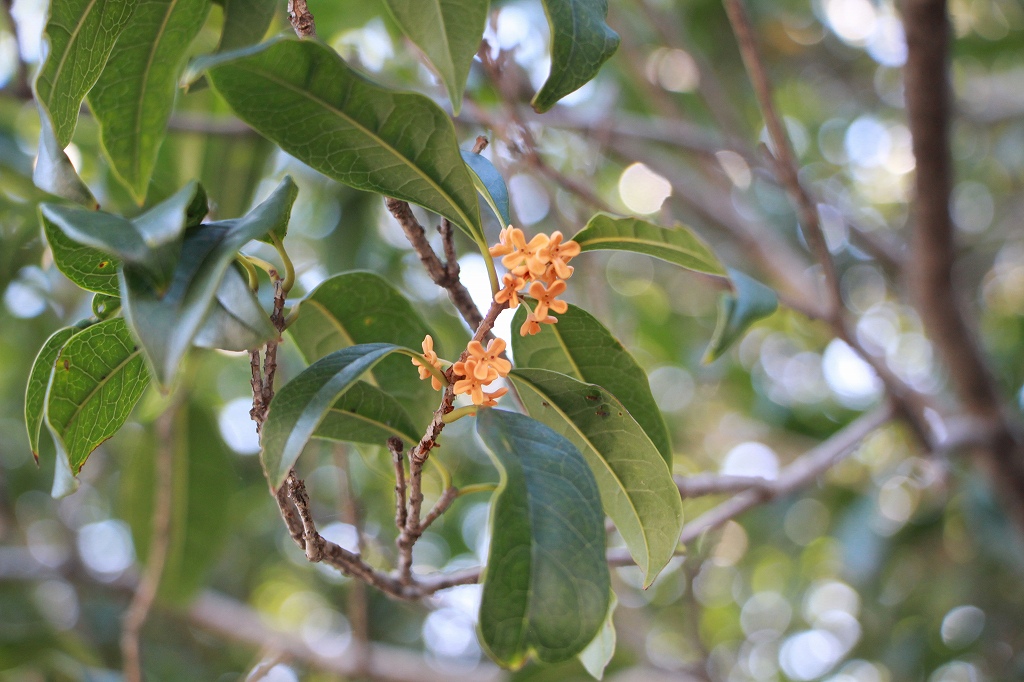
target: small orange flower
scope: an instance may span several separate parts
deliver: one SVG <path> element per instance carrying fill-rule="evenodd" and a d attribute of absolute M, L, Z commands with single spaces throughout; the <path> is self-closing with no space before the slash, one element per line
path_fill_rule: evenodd
<path fill-rule="evenodd" d="M 514 249 L 512 236 L 513 232 L 517 232 L 522 235 L 521 231 L 511 226 L 502 229 L 499 236 L 499 243 L 489 248 L 489 252 L 492 257 L 504 256 L 513 253 Z"/>
<path fill-rule="evenodd" d="M 565 291 L 567 286 L 564 280 L 557 280 L 547 288 L 543 283 L 535 281 L 530 285 L 529 294 L 532 298 L 536 299 L 538 303 L 534 311 L 534 314 L 538 320 L 546 318 L 549 310 L 561 314 L 566 312 L 568 305 L 565 301 L 557 300 L 556 297 Z"/>
<path fill-rule="evenodd" d="M 433 349 L 433 339 L 429 334 L 425 336 L 421 345 L 423 352 L 424 359 L 432 366 L 439 370 L 441 369 L 441 363 L 436 353 Z M 429 369 L 417 358 L 412 358 L 412 364 L 418 368 L 419 376 L 421 380 L 430 377 L 433 390 L 441 390 L 442 385 L 439 379 L 431 373 Z"/>
<path fill-rule="evenodd" d="M 553 316 L 549 316 L 542 320 L 536 317 L 535 313 L 531 312 L 527 316 L 526 320 L 520 329 L 520 336 L 534 335 L 540 332 L 540 324 L 552 324 L 557 323 L 557 319 Z"/>
<path fill-rule="evenodd" d="M 494 369 L 500 377 L 506 377 L 511 369 L 511 362 L 499 356 L 505 351 L 506 345 L 505 341 L 499 338 L 495 338 L 490 340 L 486 348 L 478 341 L 474 340 L 470 341 L 467 348 L 470 356 L 480 359 L 480 364 L 484 366 L 488 369 Z M 477 374 L 476 377 L 481 379 L 485 377 Z"/>
<path fill-rule="evenodd" d="M 493 392 L 483 393 L 484 401 L 479 405 L 485 407 L 493 407 L 497 405 L 497 400 L 508 392 L 508 387 L 503 387 Z"/>
<path fill-rule="evenodd" d="M 537 234 L 529 242 L 525 242 L 525 237 L 521 230 L 513 228 L 508 235 L 515 250 L 502 258 L 502 264 L 517 276 L 523 276 L 528 273 L 535 278 L 542 275 L 547 267 L 549 260 L 546 248 L 549 240 L 545 234 Z"/>
<path fill-rule="evenodd" d="M 506 273 L 503 278 L 503 288 L 495 295 L 494 300 L 498 303 L 503 303 L 507 301 L 509 309 L 515 309 L 519 304 L 520 300 L 519 293 L 526 285 L 526 280 L 511 273 Z"/>
<path fill-rule="evenodd" d="M 560 231 L 555 231 L 551 236 L 548 245 L 548 255 L 550 259 L 551 266 L 560 278 L 567 279 L 572 275 L 574 269 L 566 264 L 574 257 L 580 254 L 581 248 L 577 242 L 571 240 L 562 244 L 563 236 Z"/>

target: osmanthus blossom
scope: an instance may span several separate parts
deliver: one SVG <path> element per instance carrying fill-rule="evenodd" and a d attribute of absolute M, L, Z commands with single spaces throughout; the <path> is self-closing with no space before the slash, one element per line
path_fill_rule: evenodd
<path fill-rule="evenodd" d="M 522 336 L 539 333 L 543 324 L 553 324 L 558 321 L 550 312 L 561 314 L 567 312 L 568 304 L 558 298 L 567 288 L 565 280 L 573 274 L 573 268 L 567 263 L 581 251 L 579 245 L 573 241 L 563 242 L 563 234 L 557 230 L 550 236 L 540 233 L 527 242 L 524 233 L 517 228 L 510 226 L 500 232 L 499 243 L 489 248 L 491 257 L 502 257 L 502 264 L 510 270 L 503 278 L 503 285 L 493 298 L 498 304 L 506 303 L 511 310 L 521 304 L 523 291 L 537 303 L 519 330 Z M 506 346 L 505 340 L 490 339 L 486 347 L 478 340 L 470 341 L 462 359 L 452 365 L 451 375 L 455 382 L 453 388 L 455 395 L 468 394 L 475 405 L 488 407 L 496 405 L 497 400 L 509 390 L 505 386 L 493 392 L 484 392 L 484 387 L 496 380 L 507 376 L 511 369 L 511 363 L 503 357 Z M 422 343 L 424 359 L 432 366 L 440 370 L 441 363 L 433 349 L 433 339 L 427 334 Z M 425 380 L 429 375 L 434 390 L 441 390 L 442 384 L 419 359 L 413 359 L 413 364 L 418 367 L 420 378 Z"/>
<path fill-rule="evenodd" d="M 424 338 L 421 345 L 424 358 L 430 365 L 439 370 L 442 369 L 440 360 L 434 350 L 432 337 L 428 334 Z M 412 358 L 412 364 L 418 368 L 419 378 L 422 380 L 430 377 L 433 390 L 441 390 L 442 385 L 439 379 L 417 358 Z"/>

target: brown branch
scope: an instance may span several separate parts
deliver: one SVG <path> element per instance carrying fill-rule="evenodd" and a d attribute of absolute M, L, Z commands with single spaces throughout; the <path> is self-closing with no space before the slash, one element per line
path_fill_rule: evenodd
<path fill-rule="evenodd" d="M 856 450 L 856 446 L 873 432 L 891 420 L 897 412 L 889 405 L 885 405 L 863 415 L 836 433 L 827 440 L 810 450 L 787 466 L 774 481 L 761 479 L 757 485 L 747 488 L 691 521 L 683 527 L 680 537 L 681 544 L 691 542 L 710 530 L 763 503 L 793 494 L 811 484 L 837 463 Z M 613 565 L 631 565 L 633 561 L 625 550 L 615 550 L 609 551 L 609 562 Z"/>
<path fill-rule="evenodd" d="M 450 367 L 448 371 L 449 385 L 445 388 L 441 402 L 419 443 L 410 451 L 409 458 L 408 499 L 405 525 L 395 542 L 399 552 L 398 575 L 403 584 L 410 585 L 414 582 L 411 575 L 412 557 L 412 548 L 421 535 L 426 526 L 421 523 L 421 517 L 423 497 L 422 490 L 422 470 L 431 450 L 437 445 L 437 441 L 445 426 L 444 416 L 452 411 L 455 397 L 454 390 L 455 381 L 459 378 Z M 507 307 L 507 303 L 492 302 L 490 309 L 476 330 L 473 340 L 481 341 L 489 335 L 499 314 Z M 464 362 L 469 352 L 464 350 L 459 359 Z"/>
<path fill-rule="evenodd" d="M 392 460 L 394 465 L 396 482 L 394 489 L 396 504 L 395 524 L 400 532 L 405 526 L 407 517 L 407 496 L 405 476 L 405 460 L 402 441 L 396 437 L 388 438 L 387 445 L 392 456 Z"/>
<path fill-rule="evenodd" d="M 291 24 L 296 34 L 301 38 L 308 38 L 316 36 L 315 20 L 313 15 L 308 8 L 306 0 L 288 0 L 288 16 Z"/>
<path fill-rule="evenodd" d="M 147 559 L 144 571 L 130 603 L 122 619 L 122 631 L 120 643 L 125 681 L 130 682 L 139 682 L 143 679 L 140 652 L 140 635 L 158 591 L 170 546 L 175 449 L 176 445 L 175 420 L 178 403 L 176 399 L 169 408 L 162 414 L 157 423 L 157 436 L 158 440 L 153 481 L 153 513 Z"/>
<path fill-rule="evenodd" d="M 816 206 L 800 182 L 798 173 L 799 167 L 793 152 L 787 131 L 775 107 L 770 82 L 747 15 L 742 0 L 724 0 L 725 9 L 737 40 L 742 59 L 753 87 L 772 142 L 771 159 L 775 161 L 775 170 L 798 210 L 806 241 L 815 259 L 822 268 L 827 288 L 826 308 L 829 312 L 829 319 L 835 319 L 840 313 L 842 306 L 841 290 L 837 272 L 821 228 Z"/>
<path fill-rule="evenodd" d="M 955 392 L 968 412 L 993 427 L 994 435 L 985 452 L 986 462 L 1008 506 L 1009 515 L 1024 529 L 1024 447 L 1016 426 L 1004 414 L 997 384 L 962 309 L 953 276 L 956 255 L 955 232 L 949 211 L 953 172 L 949 134 L 951 119 L 951 91 L 949 83 L 950 28 L 945 0 L 904 0 L 902 7 L 908 52 L 905 70 L 905 96 L 916 164 L 914 215 L 908 278 L 925 328 L 948 368 Z"/>
<path fill-rule="evenodd" d="M 447 291 L 450 299 L 471 329 L 478 329 L 483 318 L 479 310 L 474 303 L 469 292 L 460 280 L 457 259 L 452 266 L 451 258 L 448 264 L 443 263 L 434 251 L 426 237 L 425 230 L 415 217 L 409 203 L 391 198 L 386 198 L 385 203 L 390 213 L 395 217 L 431 279 L 439 286 Z"/>

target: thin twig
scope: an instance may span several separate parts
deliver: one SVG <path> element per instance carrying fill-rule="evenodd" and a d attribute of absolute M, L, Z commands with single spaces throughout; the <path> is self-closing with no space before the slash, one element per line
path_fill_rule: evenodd
<path fill-rule="evenodd" d="M 422 471 L 432 449 L 437 446 L 437 441 L 445 426 L 443 419 L 452 410 L 455 397 L 454 388 L 457 377 L 448 368 L 450 383 L 445 389 L 441 403 L 426 430 L 425 434 L 409 454 L 408 496 L 406 522 L 396 542 L 399 554 L 398 570 L 399 580 L 406 585 L 410 585 L 414 582 L 411 574 L 412 558 L 412 548 L 421 535 L 424 527 L 421 523 L 421 516 L 423 499 L 422 486 Z M 482 341 L 490 332 L 499 314 L 507 307 L 507 303 L 492 302 L 490 309 L 476 330 L 473 340 Z M 459 361 L 464 361 L 469 351 L 463 351 Z"/>
<path fill-rule="evenodd" d="M 477 329 L 483 319 L 468 290 L 461 282 L 457 273 L 453 276 L 446 264 L 442 262 L 434 251 L 426 237 L 425 230 L 415 217 L 408 203 L 392 198 L 385 198 L 385 205 L 399 223 L 428 274 L 435 283 L 447 291 L 450 299 L 471 329 Z"/>
<path fill-rule="evenodd" d="M 402 441 L 396 437 L 388 438 L 387 445 L 392 457 L 395 473 L 395 505 L 396 509 L 395 520 L 396 526 L 400 532 L 406 525 L 407 512 L 406 501 L 405 460 Z"/>
<path fill-rule="evenodd" d="M 866 437 L 892 419 L 897 412 L 887 404 L 863 415 L 829 438 L 797 459 L 784 469 L 775 481 L 762 480 L 758 485 L 745 489 L 686 524 L 683 528 L 680 537 L 680 543 L 691 542 L 710 530 L 719 526 L 752 508 L 769 501 L 790 495 L 812 483 L 842 459 L 851 454 Z M 629 565 L 634 563 L 626 550 L 612 550 L 607 554 L 612 565 Z"/>
<path fill-rule="evenodd" d="M 288 0 L 288 16 L 295 33 L 301 38 L 308 38 L 316 36 L 315 20 L 313 15 L 308 8 L 306 0 Z"/>
<path fill-rule="evenodd" d="M 832 320 L 841 313 L 842 299 L 839 278 L 821 227 L 816 206 L 799 181 L 799 169 L 786 129 L 775 107 L 770 82 L 761 56 L 742 0 L 724 0 L 726 12 L 738 43 L 741 56 L 754 89 L 772 144 L 771 159 L 775 161 L 775 170 L 797 208 L 806 241 L 815 259 L 822 268 L 826 286 L 826 307 Z"/>
<path fill-rule="evenodd" d="M 157 421 L 158 442 L 153 480 L 153 513 L 147 559 L 144 571 L 128 608 L 122 618 L 122 632 L 120 640 L 124 675 L 127 682 L 142 682 L 142 672 L 140 650 L 140 634 L 157 594 L 169 550 L 173 496 L 174 461 L 176 444 L 175 426 L 178 403 L 176 399 Z"/>

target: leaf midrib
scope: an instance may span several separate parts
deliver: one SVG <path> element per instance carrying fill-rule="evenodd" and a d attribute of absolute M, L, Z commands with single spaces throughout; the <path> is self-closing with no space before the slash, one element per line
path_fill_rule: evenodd
<path fill-rule="evenodd" d="M 171 0 L 167 7 L 163 20 L 152 44 L 143 74 L 138 105 L 134 117 L 134 126 L 133 146 L 140 144 L 141 136 L 143 101 L 145 101 L 149 75 L 151 70 L 153 61 L 162 41 L 171 16 L 178 4 L 179 0 Z M 133 167 L 134 173 L 138 179 L 141 170 L 142 156 L 137 147 L 133 156 Z"/>
<path fill-rule="evenodd" d="M 408 434 L 402 432 L 396 428 L 356 412 L 351 412 L 332 406 L 324 417 L 331 415 L 332 413 L 359 420 L 387 431 L 409 442 L 416 442 L 417 438 Z M 339 398 L 343 397 L 351 388 L 351 385 Z M 352 385 L 356 385 L 354 381 Z"/>
<path fill-rule="evenodd" d="M 68 430 L 72 424 L 84 410 L 85 405 L 90 402 L 97 392 L 103 389 L 109 382 L 110 378 L 122 369 L 142 352 L 137 347 L 121 362 L 111 369 L 109 373 L 105 375 L 89 393 L 86 397 L 75 406 L 75 411 L 68 420 L 61 425 L 64 430 Z M 49 415 L 47 409 L 47 420 L 49 423 Z M 47 407 L 49 403 L 49 396 L 47 396 Z M 61 356 L 58 355 L 58 362 Z"/>
<path fill-rule="evenodd" d="M 423 172 L 410 160 L 376 134 L 348 115 L 344 112 L 310 92 L 297 87 L 288 81 L 280 79 L 268 72 L 260 70 L 244 64 L 237 64 L 236 68 L 264 78 L 280 86 L 297 94 L 335 114 L 397 158 L 407 167 L 424 180 L 447 201 L 467 227 L 475 233 L 475 226 L 449 193 L 440 186 L 428 175 Z"/>
<path fill-rule="evenodd" d="M 617 242 L 634 243 L 649 245 L 653 247 L 661 246 L 668 249 L 693 257 L 698 260 L 706 262 L 699 252 L 690 250 L 673 243 L 665 241 L 657 241 L 649 240 L 637 237 L 627 237 L 616 236 L 612 237 L 594 237 L 589 239 L 585 239 L 580 246 L 586 250 L 586 246 L 594 244 L 601 244 Z"/>

